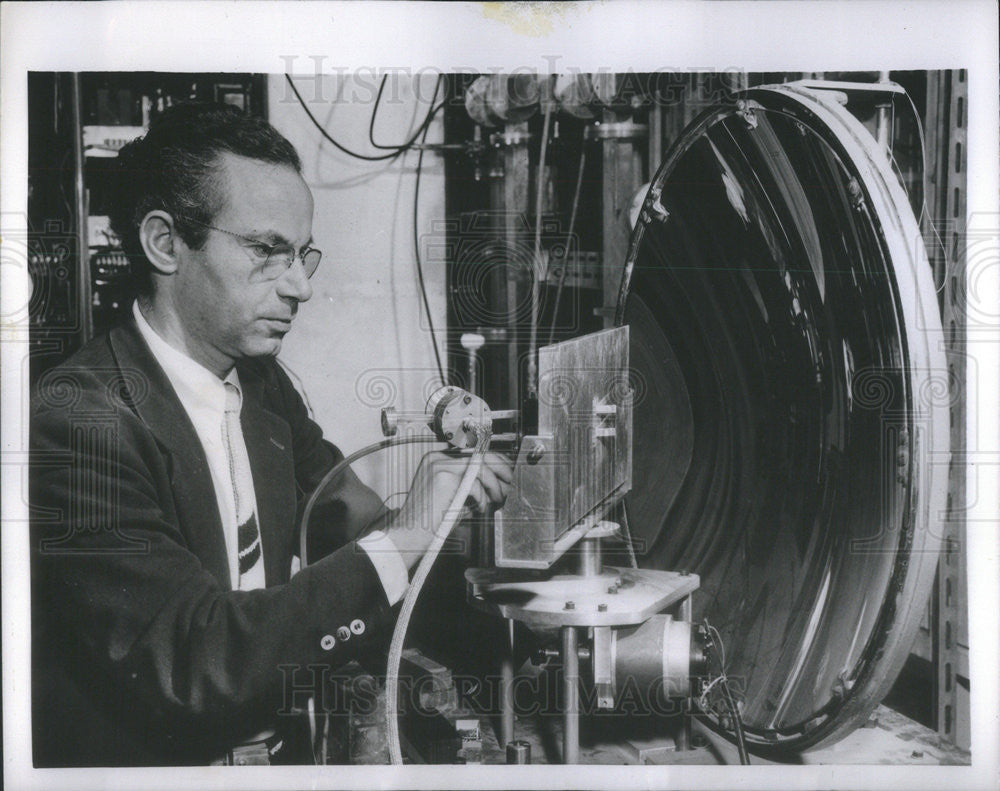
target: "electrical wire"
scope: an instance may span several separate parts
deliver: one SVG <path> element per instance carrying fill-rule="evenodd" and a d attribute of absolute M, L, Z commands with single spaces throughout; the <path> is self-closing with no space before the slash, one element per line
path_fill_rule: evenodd
<path fill-rule="evenodd" d="M 435 106 L 434 102 L 437 97 L 443 75 L 438 78 L 427 115 L 414 134 L 406 143 L 385 145 L 377 143 L 374 138 L 374 128 L 379 107 L 386 83 L 388 75 L 384 75 L 382 79 L 377 93 L 368 128 L 369 143 L 375 148 L 385 150 L 393 150 L 401 152 L 410 149 L 427 126 L 429 126 L 434 117 L 445 105 L 445 100 Z"/>
<path fill-rule="evenodd" d="M 733 730 L 735 735 L 740 761 L 742 765 L 750 765 L 750 760 L 745 741 L 745 735 L 741 717 L 738 708 L 732 695 L 730 687 L 727 679 L 724 676 L 719 685 L 733 721 Z"/>
<path fill-rule="evenodd" d="M 578 208 L 586 159 L 586 146 L 581 131 L 581 151 L 577 177 L 566 240 L 564 244 L 565 254 L 564 262 L 559 277 L 548 338 L 548 344 L 552 345 L 557 321 L 559 307 L 563 291 L 564 283 L 569 263 L 569 254 Z"/>
<path fill-rule="evenodd" d="M 422 147 L 418 155 L 413 204 L 413 238 L 415 261 L 421 295 L 430 334 L 431 343 L 442 387 L 448 384 L 438 347 L 434 324 L 427 294 L 420 253 L 420 245 L 418 229 L 418 218 L 419 196 L 424 151 Z M 429 124 L 423 130 L 422 145 L 426 140 Z M 436 86 L 434 99 L 438 93 Z"/>
<path fill-rule="evenodd" d="M 919 140 L 921 154 L 922 196 L 921 214 L 918 223 L 922 220 L 925 215 L 927 208 L 926 198 L 927 194 L 927 178 L 926 147 L 923 124 L 912 98 L 907 91 L 903 91 L 906 97 L 912 112 Z M 893 97 L 893 106 L 894 102 L 895 97 Z"/>
<path fill-rule="evenodd" d="M 279 365 L 289 376 L 293 381 L 296 386 L 296 390 L 302 399 L 306 407 L 308 416 L 315 421 L 314 411 L 301 378 L 289 365 L 279 358 L 275 358 Z"/>
<path fill-rule="evenodd" d="M 621 534 L 626 544 L 631 566 L 634 570 L 638 568 L 638 564 L 630 529 L 627 503 L 622 499 L 622 512 Z"/>
<path fill-rule="evenodd" d="M 704 623 L 706 627 L 712 635 L 713 644 L 718 647 L 720 655 L 720 665 L 721 673 L 724 677 L 726 674 L 726 663 L 725 648 L 718 630 L 705 619 Z"/>
<path fill-rule="evenodd" d="M 446 100 L 434 106 L 441 84 L 441 78 L 437 81 L 431 103 L 431 108 L 411 139 L 401 146 L 385 146 L 375 143 L 373 137 L 374 124 L 379 102 L 384 88 L 386 77 L 383 78 L 369 124 L 369 138 L 374 146 L 381 149 L 390 149 L 392 153 L 377 155 L 364 155 L 351 150 L 334 139 L 323 127 L 311 112 L 295 86 L 291 76 L 286 73 L 285 77 L 302 108 L 322 136 L 339 150 L 355 158 L 365 161 L 380 161 L 393 160 L 401 156 L 413 147 L 418 137 L 421 137 L 421 146 L 426 144 L 426 137 L 434 117 L 446 105 Z M 438 347 L 433 320 L 428 300 L 419 248 L 418 217 L 418 201 L 424 149 L 421 147 L 417 165 L 414 198 L 413 221 L 413 234 L 416 265 L 422 300 L 430 331 L 435 360 L 442 385 L 448 384 Z"/>
<path fill-rule="evenodd" d="M 314 489 L 305 506 L 300 523 L 299 536 L 299 555 L 301 567 L 305 568 L 308 564 L 307 553 L 307 542 L 309 519 L 316 501 L 329 482 L 342 473 L 349 465 L 362 458 L 383 449 L 409 444 L 422 443 L 440 443 L 436 437 L 429 435 L 410 435 L 399 437 L 393 437 L 367 446 L 351 454 L 333 466 Z"/>
<path fill-rule="evenodd" d="M 477 424 L 472 428 L 477 437 L 477 443 L 456 493 L 435 533 L 434 537 L 418 566 L 403 602 L 390 643 L 385 682 L 388 739 L 391 764 L 403 765 L 399 731 L 399 672 L 404 641 L 409 622 L 417 599 L 441 548 L 458 522 L 459 516 L 476 480 L 489 444 L 491 433 L 487 425 Z"/>
<path fill-rule="evenodd" d="M 382 505 L 388 509 L 388 503 L 392 498 L 403 495 L 407 495 L 409 491 L 404 490 L 400 491 L 394 492 L 385 497 L 382 501 Z"/>
<path fill-rule="evenodd" d="M 725 648 L 718 630 L 704 618 L 703 624 L 711 642 L 709 648 L 715 648 L 718 653 L 719 669 L 719 674 L 704 687 L 698 700 L 698 704 L 705 713 L 709 713 L 708 697 L 709 693 L 713 688 L 718 687 L 732 723 L 731 729 L 736 744 L 741 764 L 746 765 L 750 764 L 749 754 L 746 745 L 744 727 L 738 706 L 732 693 L 726 669 Z M 724 727 L 720 721 L 719 726 Z"/>
<path fill-rule="evenodd" d="M 409 146 L 395 150 L 391 153 L 378 155 L 366 155 L 355 152 L 340 143 L 329 134 L 315 117 L 298 91 L 290 75 L 285 73 L 286 79 L 301 106 L 313 124 L 324 138 L 340 151 L 354 158 L 365 161 L 383 161 L 395 159 L 407 151 Z M 417 135 L 426 132 L 426 128 L 422 130 L 418 129 Z"/>
<path fill-rule="evenodd" d="M 541 280 L 543 274 L 541 270 L 541 229 L 543 210 L 545 175 L 545 163 L 553 102 L 548 100 L 545 105 L 545 109 L 537 169 L 535 210 L 536 216 L 534 243 L 533 269 L 531 287 L 531 318 L 529 348 L 527 391 L 529 395 L 536 395 L 538 383 L 537 343 Z"/>
<path fill-rule="evenodd" d="M 945 269 L 948 269 L 948 256 L 947 249 L 936 228 L 933 219 L 928 217 L 927 194 L 927 168 L 925 135 L 922 120 L 914 102 L 909 93 L 904 91 L 906 97 L 912 112 L 920 146 L 921 157 L 922 189 L 920 214 L 917 220 L 920 227 L 927 218 L 927 224 L 936 240 L 945 263 Z M 943 277 L 941 285 L 936 289 L 938 295 L 944 289 L 947 279 Z"/>

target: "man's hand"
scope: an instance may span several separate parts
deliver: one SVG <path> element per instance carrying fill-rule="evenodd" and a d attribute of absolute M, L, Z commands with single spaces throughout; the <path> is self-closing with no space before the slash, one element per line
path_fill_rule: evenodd
<path fill-rule="evenodd" d="M 442 452 L 433 452 L 426 455 L 421 462 L 406 500 L 387 534 L 399 550 L 408 570 L 417 564 L 434 537 L 456 495 L 471 458 L 469 455 L 454 455 Z M 471 506 L 482 514 L 491 505 L 500 507 L 508 494 L 512 480 L 512 464 L 505 456 L 491 452 L 485 454 L 477 477 L 466 503 L 458 505 L 463 508 L 462 519 L 467 513 L 465 506 Z"/>

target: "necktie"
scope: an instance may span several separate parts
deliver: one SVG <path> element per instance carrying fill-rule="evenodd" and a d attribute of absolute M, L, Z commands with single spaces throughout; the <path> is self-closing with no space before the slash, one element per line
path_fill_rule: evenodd
<path fill-rule="evenodd" d="M 226 402 L 222 430 L 234 491 L 237 522 L 239 582 L 238 589 L 264 588 L 264 574 L 260 535 L 257 523 L 255 497 L 249 461 L 240 426 L 241 397 L 238 388 L 230 382 L 225 382 Z"/>

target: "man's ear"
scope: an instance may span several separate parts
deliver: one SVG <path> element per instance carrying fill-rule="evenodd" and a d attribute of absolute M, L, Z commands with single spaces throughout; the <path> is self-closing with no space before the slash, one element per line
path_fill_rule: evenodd
<path fill-rule="evenodd" d="M 172 217 L 168 212 L 155 210 L 146 214 L 139 226 L 139 241 L 147 258 L 157 274 L 170 275 L 176 272 L 178 264 L 177 255 L 182 241 L 179 237 Z"/>

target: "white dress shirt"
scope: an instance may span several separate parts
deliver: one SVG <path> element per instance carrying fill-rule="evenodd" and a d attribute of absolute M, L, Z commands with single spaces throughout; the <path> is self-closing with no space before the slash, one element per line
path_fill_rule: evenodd
<path fill-rule="evenodd" d="M 204 450 L 212 479 L 223 529 L 232 582 L 239 581 L 237 523 L 234 487 L 221 431 L 225 413 L 225 382 L 231 382 L 242 392 L 235 367 L 222 379 L 165 341 L 150 325 L 135 302 L 132 310 L 139 330 L 157 361 L 163 369 L 190 419 Z M 396 546 L 383 531 L 374 531 L 356 542 L 366 551 L 378 574 L 390 605 L 402 599 L 408 586 L 408 572 Z M 242 588 L 265 586 L 262 577 L 256 583 L 243 582 Z M 297 567 L 297 557 L 293 562 L 293 574 Z"/>

